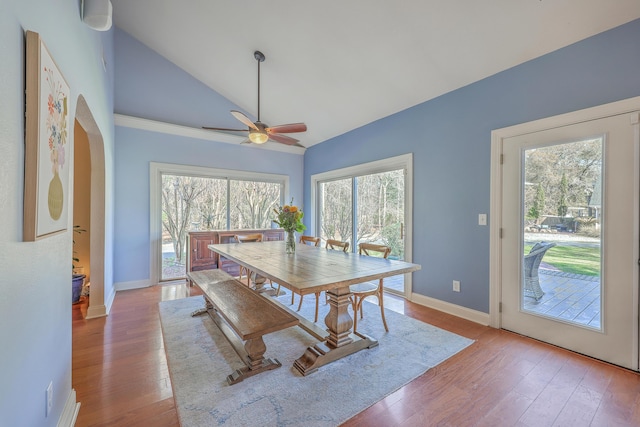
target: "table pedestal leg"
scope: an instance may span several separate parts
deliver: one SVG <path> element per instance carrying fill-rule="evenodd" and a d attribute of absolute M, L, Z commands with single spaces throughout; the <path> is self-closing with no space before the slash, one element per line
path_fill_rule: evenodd
<path fill-rule="evenodd" d="M 350 332 L 353 325 L 353 320 L 348 312 L 350 291 L 348 286 L 328 291 L 330 310 L 325 319 L 325 323 L 328 328 L 329 335 L 326 340 L 306 349 L 305 353 L 294 362 L 294 367 L 304 376 L 316 371 L 321 366 L 366 348 L 371 348 L 378 345 L 377 340 L 362 334 L 354 334 Z"/>
<path fill-rule="evenodd" d="M 276 296 L 277 290 L 270 287 L 265 287 L 266 278 L 257 274 L 253 272 L 251 274 L 251 280 L 254 284 L 253 289 L 257 292 L 265 294 L 271 296 Z"/>
<path fill-rule="evenodd" d="M 330 310 L 325 319 L 325 324 L 328 328 L 329 336 L 327 339 L 327 345 L 334 348 L 340 347 L 350 343 L 354 340 L 350 336 L 353 320 L 348 311 L 348 308 L 351 304 L 349 298 L 351 294 L 348 287 L 334 290 L 328 292 L 329 298 Z"/>

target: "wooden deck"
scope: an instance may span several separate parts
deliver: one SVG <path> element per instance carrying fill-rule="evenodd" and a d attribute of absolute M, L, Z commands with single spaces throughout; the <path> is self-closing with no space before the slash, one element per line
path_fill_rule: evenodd
<path fill-rule="evenodd" d="M 601 326 L 600 312 L 601 308 L 600 299 L 601 293 L 599 276 L 586 276 L 560 272 L 541 268 L 539 271 L 540 285 L 545 294 L 538 302 L 534 298 L 526 297 L 524 303 L 524 308 L 531 312 L 572 322 L 599 330 Z"/>

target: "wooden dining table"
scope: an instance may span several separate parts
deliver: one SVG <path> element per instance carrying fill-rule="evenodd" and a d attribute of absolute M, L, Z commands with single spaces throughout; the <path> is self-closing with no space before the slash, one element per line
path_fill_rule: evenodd
<path fill-rule="evenodd" d="M 301 295 L 315 294 L 324 291 L 328 294 L 329 311 L 324 320 L 327 329 L 323 329 L 289 309 L 275 299 L 265 295 L 273 303 L 286 308 L 300 319 L 300 326 L 320 341 L 305 350 L 302 356 L 295 361 L 294 366 L 302 375 L 307 375 L 315 371 L 321 366 L 366 348 L 378 346 L 377 340 L 364 334 L 352 331 L 353 319 L 348 310 L 350 303 L 350 285 L 371 281 L 376 281 L 382 278 L 420 270 L 420 265 L 402 261 L 374 257 L 304 245 L 298 245 L 294 254 L 286 254 L 284 241 L 268 241 L 266 242 L 214 244 L 207 247 L 213 251 L 247 268 L 255 274 L 259 291 L 265 278 Z"/>

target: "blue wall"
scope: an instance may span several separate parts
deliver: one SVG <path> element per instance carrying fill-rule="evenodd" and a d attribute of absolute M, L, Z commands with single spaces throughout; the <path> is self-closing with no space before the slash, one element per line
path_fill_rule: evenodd
<path fill-rule="evenodd" d="M 594 106 L 640 95 L 640 19 L 523 64 L 312 147 L 304 155 L 305 206 L 310 206 L 310 175 L 411 152 L 414 156 L 413 261 L 421 265 L 423 270 L 414 273 L 413 292 L 483 312 L 489 313 L 489 226 L 478 226 L 478 213 L 489 213 L 491 130 Z M 461 281 L 462 293 L 453 293 L 451 283 L 453 279 Z"/>
<path fill-rule="evenodd" d="M 80 0 L 0 0 L 0 7 L 0 159 L 0 272 L 0 415 L 0 426 L 56 426 L 67 403 L 75 405 L 75 395 L 72 391 L 71 364 L 72 336 L 71 301 L 72 218 L 68 220 L 67 231 L 33 242 L 22 242 L 24 169 L 25 83 L 25 30 L 38 32 L 70 87 L 69 110 L 71 121 L 67 159 L 73 163 L 74 120 L 79 96 L 83 97 L 103 138 L 106 182 L 105 290 L 110 289 L 113 206 L 113 115 L 113 32 L 99 33 L 90 29 L 80 20 Z M 47 417 L 45 391 L 50 381 L 53 385 L 53 409 Z M 69 211 L 73 213 L 71 196 L 64 199 L 71 204 Z M 104 51 L 107 67 L 103 70 L 102 59 Z"/>
<path fill-rule="evenodd" d="M 290 195 L 296 200 L 303 200 L 303 156 L 299 155 L 267 150 L 246 145 L 239 145 L 203 140 L 116 126 L 116 153 L 114 263 L 114 282 L 121 285 L 130 282 L 143 282 L 150 279 L 150 204 L 149 163 L 154 162 L 286 175 L 290 176 Z M 116 30 L 115 42 L 116 62 L 115 71 L 116 77 L 115 104 L 117 113 L 172 123 L 178 123 L 198 128 L 204 124 L 215 124 L 224 127 L 237 127 L 238 123 L 228 111 L 238 107 L 130 36 L 120 30 Z"/>
<path fill-rule="evenodd" d="M 243 111 L 242 109 L 221 95 L 214 91 L 125 32 L 116 27 L 115 32 L 116 57 L 115 72 L 117 83 L 115 89 L 115 109 L 116 113 L 198 128 L 202 126 L 211 126 L 237 128 L 240 124 L 229 112 L 233 109 Z"/>

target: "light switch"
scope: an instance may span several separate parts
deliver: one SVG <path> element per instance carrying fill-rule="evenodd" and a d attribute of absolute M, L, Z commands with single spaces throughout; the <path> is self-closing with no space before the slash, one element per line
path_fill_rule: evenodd
<path fill-rule="evenodd" d="M 478 224 L 486 226 L 487 224 L 487 215 L 485 214 L 479 214 L 478 217 Z"/>

